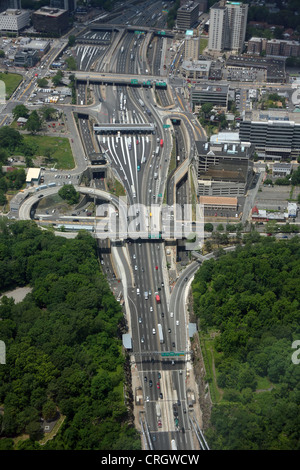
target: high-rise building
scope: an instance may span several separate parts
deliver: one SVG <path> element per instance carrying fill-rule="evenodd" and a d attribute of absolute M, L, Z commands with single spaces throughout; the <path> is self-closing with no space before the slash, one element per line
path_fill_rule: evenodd
<path fill-rule="evenodd" d="M 289 116 L 285 113 L 273 111 L 259 112 L 252 112 L 252 119 L 246 118 L 240 123 L 239 134 L 240 140 L 250 142 L 255 146 L 255 150 L 259 157 L 268 159 L 279 160 L 285 160 L 299 155 L 300 149 L 300 123 L 293 120 L 289 120 Z"/>
<path fill-rule="evenodd" d="M 0 12 L 4 11 L 7 9 L 21 9 L 21 0 L 0 0 Z"/>
<path fill-rule="evenodd" d="M 50 7 L 55 8 L 66 10 L 70 13 L 74 12 L 74 11 L 76 8 L 77 0 L 50 0 Z"/>
<path fill-rule="evenodd" d="M 42 7 L 38 10 L 32 14 L 32 20 L 33 26 L 37 32 L 41 32 L 50 33 L 50 32 L 61 35 L 69 28 L 69 18 L 67 10 L 56 9 L 48 7 Z"/>
<path fill-rule="evenodd" d="M 197 60 L 199 59 L 200 49 L 200 38 L 198 35 L 197 37 L 187 36 L 185 39 L 184 58 L 185 60 L 189 60 L 189 59 L 193 60 Z"/>
<path fill-rule="evenodd" d="M 241 52 L 243 49 L 245 38 L 247 22 L 248 4 L 244 4 L 239 2 L 234 2 L 222 0 L 212 6 L 210 10 L 209 37 L 208 50 L 220 52 L 224 50 L 231 50 Z"/>
<path fill-rule="evenodd" d="M 185 30 L 190 28 L 195 25 L 198 21 L 199 11 L 199 4 L 192 1 L 188 1 L 180 7 L 177 11 L 177 28 L 181 30 Z"/>
<path fill-rule="evenodd" d="M 8 9 L 0 13 L 0 31 L 7 32 L 18 32 L 28 26 L 30 22 L 30 14 L 27 10 L 12 9 Z"/>
<path fill-rule="evenodd" d="M 221 197 L 242 196 L 244 195 L 253 177 L 253 164 L 251 159 L 254 149 L 250 143 L 227 142 L 225 143 L 202 141 L 195 141 L 194 154 L 194 167 L 193 171 L 197 179 L 197 196 L 217 196 Z"/>
<path fill-rule="evenodd" d="M 210 10 L 209 27 L 209 35 L 208 48 L 209 50 L 221 52 L 224 48 L 224 46 L 227 42 L 227 35 L 228 33 L 226 25 L 227 23 L 227 12 L 225 6 L 221 5 L 221 1 L 212 6 Z"/>

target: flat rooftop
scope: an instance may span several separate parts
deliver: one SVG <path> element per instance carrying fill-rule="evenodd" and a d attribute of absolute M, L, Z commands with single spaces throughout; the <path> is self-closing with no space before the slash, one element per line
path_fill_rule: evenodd
<path fill-rule="evenodd" d="M 192 60 L 184 60 L 182 64 L 182 68 L 186 70 L 202 71 L 206 71 L 208 72 L 210 70 L 211 64 L 212 61 Z"/>
<path fill-rule="evenodd" d="M 240 158 L 249 158 L 249 153 L 250 155 L 252 149 L 250 143 L 241 143 L 241 144 L 233 142 L 223 142 L 219 143 L 215 142 L 212 143 L 201 140 L 199 141 L 195 141 L 196 148 L 199 155 L 212 155 L 220 156 L 224 157 L 226 155 L 235 158 L 235 157 Z"/>
<path fill-rule="evenodd" d="M 200 204 L 207 205 L 223 206 L 221 205 L 230 206 L 231 206 L 235 208 L 237 207 L 237 202 L 238 202 L 236 197 L 228 197 L 208 196 L 200 196 Z"/>
<path fill-rule="evenodd" d="M 5 11 L 0 13 L 0 16 L 4 17 L 11 16 L 20 16 L 29 13 L 25 10 L 13 9 L 8 9 Z"/>
<path fill-rule="evenodd" d="M 67 10 L 58 9 L 58 8 L 43 7 L 38 10 L 34 12 L 36 14 L 53 17 L 58 17 L 67 11 Z"/>
<path fill-rule="evenodd" d="M 188 12 L 193 10 L 197 5 L 197 4 L 192 1 L 190 1 L 180 7 L 178 10 L 179 11 L 188 11 Z"/>
<path fill-rule="evenodd" d="M 200 84 L 196 84 L 193 90 L 193 92 L 202 92 L 218 94 L 226 94 L 228 93 L 229 85 L 224 85 Z"/>
<path fill-rule="evenodd" d="M 292 113 L 285 110 L 279 111 L 281 110 L 264 110 L 266 111 L 258 110 L 254 110 L 246 115 L 244 120 L 250 121 L 261 122 L 265 122 L 272 121 L 273 123 L 277 123 L 289 125 L 300 124 L 300 113 Z"/>

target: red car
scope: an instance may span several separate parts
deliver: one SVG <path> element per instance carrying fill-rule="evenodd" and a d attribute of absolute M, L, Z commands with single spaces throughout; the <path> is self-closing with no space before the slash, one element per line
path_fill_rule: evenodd
<path fill-rule="evenodd" d="M 157 388 L 160 389 L 160 385 L 158 381 L 157 384 Z"/>
<path fill-rule="evenodd" d="M 158 270 L 158 266 L 156 266 L 155 269 Z"/>

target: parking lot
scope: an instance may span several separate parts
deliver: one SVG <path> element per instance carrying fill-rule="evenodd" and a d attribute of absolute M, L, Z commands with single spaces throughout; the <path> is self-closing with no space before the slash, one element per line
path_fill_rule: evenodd
<path fill-rule="evenodd" d="M 52 106 L 59 103 L 66 104 L 70 104 L 72 99 L 71 93 L 71 89 L 66 86 L 57 87 L 54 89 L 51 87 L 52 83 L 48 78 L 49 87 L 45 88 L 41 88 L 36 84 L 33 91 L 28 99 L 28 102 L 33 105 L 39 106 L 46 105 Z"/>
<path fill-rule="evenodd" d="M 270 186 L 262 184 L 258 192 L 256 197 L 255 204 L 258 209 L 275 210 L 286 210 L 288 201 L 290 195 L 291 187 L 289 186 Z"/>
<path fill-rule="evenodd" d="M 262 184 L 258 192 L 255 200 L 255 204 L 258 209 L 262 210 L 277 211 L 281 213 L 287 211 L 288 202 L 296 202 L 297 198 L 300 193 L 300 187 L 284 186 L 271 186 Z M 297 221 L 299 221 L 299 212 L 298 214 Z"/>

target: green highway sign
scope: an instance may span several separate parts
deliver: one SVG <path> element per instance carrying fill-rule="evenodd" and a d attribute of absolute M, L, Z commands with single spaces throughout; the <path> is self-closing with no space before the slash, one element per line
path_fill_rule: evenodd
<path fill-rule="evenodd" d="M 165 125 L 164 123 L 163 128 L 170 128 L 170 125 L 166 124 Z"/>
<path fill-rule="evenodd" d="M 176 352 L 170 351 L 172 352 L 161 352 L 161 356 L 164 357 L 170 357 L 179 356 L 183 356 L 186 354 L 183 352 Z"/>
<path fill-rule="evenodd" d="M 161 233 L 157 234 L 149 234 L 148 237 L 150 239 L 154 239 L 161 238 Z"/>

